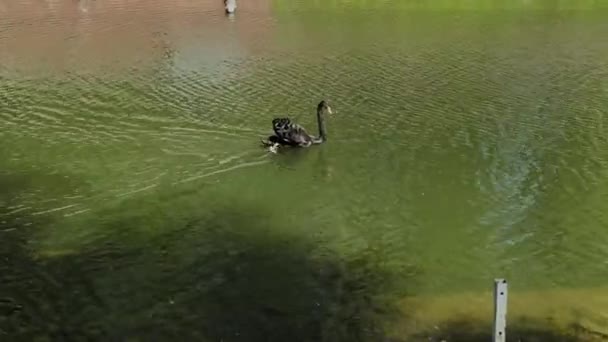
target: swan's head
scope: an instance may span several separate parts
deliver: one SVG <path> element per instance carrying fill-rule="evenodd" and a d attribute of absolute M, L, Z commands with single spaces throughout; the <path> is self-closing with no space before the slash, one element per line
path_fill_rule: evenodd
<path fill-rule="evenodd" d="M 333 114 L 333 112 L 328 102 L 329 101 L 323 100 L 318 104 L 318 106 L 317 110 L 322 113 L 326 112 L 330 114 Z"/>

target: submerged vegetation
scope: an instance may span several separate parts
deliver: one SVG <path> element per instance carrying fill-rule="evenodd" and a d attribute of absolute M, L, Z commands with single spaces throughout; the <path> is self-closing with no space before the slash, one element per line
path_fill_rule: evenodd
<path fill-rule="evenodd" d="M 507 341 L 520 342 L 596 342 L 605 341 L 608 337 L 607 335 L 590 331 L 580 326 L 574 324 L 566 328 L 562 328 L 555 325 L 550 321 L 542 322 L 534 319 L 530 320 L 521 319 L 509 322 L 507 332 Z M 483 342 L 492 341 L 492 329 L 491 325 L 463 319 L 439 323 L 433 331 L 418 333 L 410 337 L 406 340 L 414 342 L 439 342 L 443 341 L 458 342 Z"/>
<path fill-rule="evenodd" d="M 416 275 L 415 271 L 405 269 L 398 274 L 385 266 L 380 246 L 372 246 L 352 256 L 339 255 L 329 250 L 319 250 L 312 241 L 272 227 L 260 208 L 249 208 L 237 201 L 229 208 L 208 208 L 198 217 L 160 223 L 163 233 L 148 235 L 137 232 L 150 213 L 144 212 L 119 214 L 99 228 L 112 234 L 67 253 L 36 253 L 30 241 L 54 223 L 28 219 L 23 214 L 8 217 L 3 225 L 3 240 L 1 253 L 2 291 L 0 295 L 0 335 L 11 340 L 141 340 L 178 338 L 187 340 L 224 341 L 384 341 L 386 325 L 403 315 L 395 305 L 396 299 L 406 294 L 399 284 Z M 3 188 L 4 211 L 21 192 L 18 186 L 28 186 L 5 178 L 5 184 L 15 184 L 11 189 Z"/>

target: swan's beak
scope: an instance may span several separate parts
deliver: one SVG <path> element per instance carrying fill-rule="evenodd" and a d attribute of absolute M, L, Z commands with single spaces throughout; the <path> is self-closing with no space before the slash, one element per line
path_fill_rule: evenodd
<path fill-rule="evenodd" d="M 332 107 L 327 106 L 327 110 L 329 114 L 333 114 L 333 112 L 331 108 Z"/>

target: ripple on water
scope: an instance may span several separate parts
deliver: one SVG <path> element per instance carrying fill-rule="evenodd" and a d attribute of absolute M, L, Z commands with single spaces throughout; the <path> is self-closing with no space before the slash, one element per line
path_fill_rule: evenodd
<path fill-rule="evenodd" d="M 141 236 L 159 233 L 168 244 L 191 238 L 189 231 L 173 242 L 172 229 L 181 229 L 180 222 L 204 216 L 202 205 L 234 208 L 238 214 L 249 206 L 268 214 L 263 224 L 276 222 L 282 233 L 310 238 L 314 247 L 335 249 L 341 257 L 375 246 L 397 273 L 405 263 L 421 267 L 420 286 L 436 292 L 485 287 L 496 274 L 505 274 L 517 283 L 539 288 L 551 285 L 605 284 L 606 234 L 606 139 L 603 107 L 606 97 L 601 81 L 607 70 L 603 60 L 605 39 L 590 31 L 589 46 L 569 44 L 587 24 L 603 30 L 604 24 L 562 18 L 560 35 L 546 35 L 545 20 L 541 15 L 532 24 L 512 13 L 481 19 L 461 12 L 457 21 L 445 13 L 417 15 L 379 11 L 340 10 L 330 17 L 317 11 L 279 10 L 248 20 L 241 14 L 229 23 L 223 16 L 190 2 L 177 4 L 158 0 L 151 11 L 144 2 L 90 1 L 84 15 L 56 14 L 41 27 L 31 17 L 23 24 L 11 18 L 11 25 L 30 26 L 34 29 L 0 27 L 0 43 L 10 43 L 0 56 L 11 55 L 11 64 L 19 56 L 17 42 L 31 34 L 48 53 L 62 71 L 34 76 L 1 65 L 0 103 L 9 104 L 0 110 L 2 153 L 8 151 L 2 167 L 14 173 L 51 165 L 57 174 L 72 173 L 83 180 L 77 191 L 40 191 L 13 198 L 17 203 L 5 213 L 57 222 L 42 234 L 58 234 L 54 242 L 89 235 L 104 235 L 100 263 L 132 264 L 130 242 L 120 245 L 127 260 L 102 259 L 113 252 L 128 231 L 108 232 L 106 222 L 140 215 L 164 223 Z M 321 98 L 328 98 L 338 114 L 328 119 L 329 143 L 301 153 L 271 155 L 258 148 L 258 139 L 269 132 L 271 118 L 286 114 L 315 132 L 314 108 Z M 250 28 L 273 30 L 255 37 L 243 36 L 241 24 L 262 24 Z M 196 193 L 188 201 L 178 202 L 184 188 Z M 260 168 L 254 183 L 246 173 Z M 298 201 L 268 201 L 278 195 Z M 45 190 L 42 181 L 29 186 Z"/>

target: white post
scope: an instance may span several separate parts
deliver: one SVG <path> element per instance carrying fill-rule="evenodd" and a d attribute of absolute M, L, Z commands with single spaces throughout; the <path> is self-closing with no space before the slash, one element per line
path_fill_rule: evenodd
<path fill-rule="evenodd" d="M 235 11 L 237 6 L 236 1 L 237 0 L 224 0 L 224 4 L 226 13 L 229 14 L 233 14 Z"/>
<path fill-rule="evenodd" d="M 495 279 L 494 284 L 494 323 L 493 342 L 506 342 L 506 326 L 507 304 L 507 294 L 508 288 L 506 279 Z"/>

